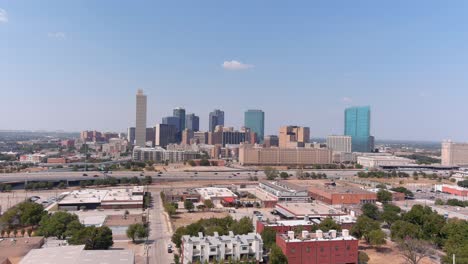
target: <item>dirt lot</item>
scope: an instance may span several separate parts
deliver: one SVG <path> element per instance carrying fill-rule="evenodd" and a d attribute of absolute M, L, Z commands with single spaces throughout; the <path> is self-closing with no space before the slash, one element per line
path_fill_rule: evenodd
<path fill-rule="evenodd" d="M 108 215 L 106 219 L 105 224 L 107 226 L 126 226 L 137 223 L 142 223 L 143 219 L 142 215 L 128 215 L 126 218 L 122 215 Z"/>
<path fill-rule="evenodd" d="M 185 212 L 183 213 L 179 213 L 172 219 L 173 225 L 175 229 L 179 227 L 188 225 L 193 223 L 196 222 L 201 219 L 216 218 L 221 218 L 225 217 L 229 215 L 227 212 L 195 212 L 189 213 Z"/>
<path fill-rule="evenodd" d="M 359 245 L 359 249 L 365 252 L 370 257 L 368 264 L 380 264 L 385 263 L 400 264 L 404 264 L 405 261 L 399 250 L 396 248 L 396 244 L 390 241 L 387 241 L 387 244 L 378 251 L 371 247 L 361 241 Z M 434 264 L 438 263 L 438 262 L 429 258 L 424 258 L 419 264 Z"/>

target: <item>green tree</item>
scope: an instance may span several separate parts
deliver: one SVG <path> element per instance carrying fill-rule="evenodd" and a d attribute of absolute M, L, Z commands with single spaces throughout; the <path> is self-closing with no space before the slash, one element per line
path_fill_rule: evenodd
<path fill-rule="evenodd" d="M 212 201 L 210 200 L 205 200 L 204 202 L 204 206 L 209 209 L 215 208 L 214 207 L 214 205 Z"/>
<path fill-rule="evenodd" d="M 449 219 L 445 226 L 441 230 L 442 235 L 445 237 L 444 248 L 446 255 L 444 263 L 450 263 L 453 255 L 456 255 L 457 263 L 468 263 L 468 221 L 454 218 L 456 219 Z"/>
<path fill-rule="evenodd" d="M 200 162 L 200 166 L 210 166 L 211 164 L 209 160 L 207 159 L 201 159 Z"/>
<path fill-rule="evenodd" d="M 261 235 L 264 245 L 264 246 L 266 249 L 270 249 L 276 242 L 276 232 L 273 228 L 269 227 L 265 227 L 263 231 L 262 230 Z"/>
<path fill-rule="evenodd" d="M 174 216 L 177 212 L 177 210 L 173 204 L 169 203 L 165 203 L 164 206 L 165 211 L 167 212 L 170 217 Z"/>
<path fill-rule="evenodd" d="M 191 160 L 188 160 L 187 163 L 192 167 L 196 166 L 196 165 L 195 161 Z"/>
<path fill-rule="evenodd" d="M 399 220 L 395 222 L 394 222 L 390 229 L 391 231 L 391 238 L 394 240 L 399 240 L 404 239 L 407 237 L 409 237 L 417 239 L 421 236 L 421 232 L 420 228 L 416 225 L 405 221 Z"/>
<path fill-rule="evenodd" d="M 287 258 L 279 247 L 275 244 L 273 244 L 273 245 L 271 248 L 270 254 L 269 256 L 270 264 L 286 264 L 288 263 L 288 259 Z"/>
<path fill-rule="evenodd" d="M 363 204 L 361 208 L 362 214 L 374 220 L 375 220 L 379 219 L 379 211 L 377 206 L 373 204 L 367 203 L 369 204 Z"/>
<path fill-rule="evenodd" d="M 369 235 L 371 231 L 380 229 L 380 224 L 376 221 L 364 215 L 362 215 L 358 217 L 358 218 L 355 225 L 353 227 L 351 231 L 354 236 L 359 239 L 364 238 L 368 244 L 370 242 L 370 238 Z"/>
<path fill-rule="evenodd" d="M 368 255 L 364 252 L 363 251 L 359 251 L 358 256 L 358 264 L 367 264 L 367 263 L 370 259 Z"/>
<path fill-rule="evenodd" d="M 79 221 L 78 216 L 67 212 L 60 211 L 50 215 L 45 215 L 40 222 L 40 226 L 38 230 L 38 234 L 47 237 L 56 237 L 59 239 L 65 239 L 67 235 L 70 235 L 69 227 L 73 227 L 73 229 L 81 229 L 82 225 Z"/>
<path fill-rule="evenodd" d="M 383 209 L 383 211 L 380 216 L 381 220 L 382 220 L 390 227 L 396 221 L 400 219 L 400 215 L 401 209 L 397 206 L 390 204 L 384 204 Z"/>
<path fill-rule="evenodd" d="M 369 234 L 369 239 L 370 245 L 377 247 L 379 247 L 385 244 L 386 244 L 386 234 L 380 229 L 376 229 L 378 230 L 372 230 Z"/>
<path fill-rule="evenodd" d="M 430 256 L 434 254 L 434 252 L 431 246 L 428 242 L 411 238 L 407 238 L 398 241 L 398 249 L 400 250 L 401 254 L 405 259 L 406 263 L 413 264 L 417 264 L 421 262 L 425 258 Z"/>
<path fill-rule="evenodd" d="M 129 226 L 126 232 L 128 238 L 132 239 L 132 240 L 134 243 L 136 239 L 140 239 L 145 238 L 147 237 L 149 233 L 147 228 L 142 224 L 141 223 L 137 223 Z"/>
<path fill-rule="evenodd" d="M 86 227 L 74 232 L 72 236 L 68 240 L 69 244 L 74 245 L 85 245 L 85 249 L 88 250 L 102 249 L 106 249 L 110 248 L 113 244 L 112 235 L 112 231 L 109 227 L 105 226 L 99 227 L 89 226 L 91 227 Z"/>
<path fill-rule="evenodd" d="M 384 203 L 384 204 L 389 202 L 392 201 L 392 193 L 383 189 L 382 189 L 377 192 L 377 200 L 382 203 Z"/>
<path fill-rule="evenodd" d="M 275 180 L 279 175 L 279 171 L 272 167 L 265 167 L 264 170 L 264 172 L 266 176 L 267 180 Z"/>
<path fill-rule="evenodd" d="M 242 217 L 240 220 L 232 224 L 231 229 L 235 234 L 247 234 L 254 231 L 254 227 L 252 221 L 249 217 Z"/>
<path fill-rule="evenodd" d="M 328 217 L 323 220 L 316 226 L 317 228 L 318 229 L 324 232 L 328 232 L 330 230 L 334 230 L 341 231 L 342 229 L 340 225 L 334 221 L 331 217 Z"/>
<path fill-rule="evenodd" d="M 288 173 L 286 172 L 281 172 L 280 174 L 280 178 L 284 180 L 288 179 L 290 177 Z"/>
<path fill-rule="evenodd" d="M 184 203 L 184 208 L 190 212 L 194 209 L 194 205 L 192 201 L 188 200 L 185 200 Z"/>

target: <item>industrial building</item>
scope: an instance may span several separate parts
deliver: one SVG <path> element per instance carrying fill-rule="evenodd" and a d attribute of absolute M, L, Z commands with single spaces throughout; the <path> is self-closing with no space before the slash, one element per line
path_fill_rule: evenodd
<path fill-rule="evenodd" d="M 266 192 L 270 194 L 276 201 L 281 202 L 287 201 L 292 202 L 308 202 L 310 199 L 307 189 L 303 187 L 284 181 L 261 181 L 257 188 Z"/>
<path fill-rule="evenodd" d="M 237 199 L 237 195 L 229 189 L 228 188 L 212 187 L 208 187 L 204 188 L 199 188 L 195 189 L 201 197 L 202 201 L 206 200 L 210 200 L 212 201 L 214 205 L 219 205 L 224 202 L 227 203 L 234 203 Z"/>
<path fill-rule="evenodd" d="M 182 237 L 181 254 L 181 264 L 195 263 L 198 262 L 203 263 L 207 262 L 211 263 L 215 261 L 219 262 L 222 261 L 247 259 L 259 262 L 263 262 L 263 242 L 260 234 L 255 233 L 251 233 L 244 235 L 236 235 L 231 231 L 229 231 L 229 235 L 221 236 L 216 232 L 214 232 L 214 236 L 205 236 L 201 233 L 197 236 L 190 236 L 186 235 Z"/>
<path fill-rule="evenodd" d="M 375 203 L 377 200 L 377 194 L 364 189 L 348 186 L 333 186 L 329 185 L 324 187 L 322 186 L 312 186 L 308 188 L 310 197 L 316 200 L 325 203 L 333 205 L 345 205 L 356 204 Z"/>

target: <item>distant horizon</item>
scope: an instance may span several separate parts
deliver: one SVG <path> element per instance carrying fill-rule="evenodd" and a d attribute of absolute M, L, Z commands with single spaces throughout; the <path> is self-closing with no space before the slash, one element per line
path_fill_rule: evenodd
<path fill-rule="evenodd" d="M 344 133 L 344 108 L 352 106 L 371 106 L 371 134 L 376 138 L 393 138 L 399 140 L 441 140 L 468 141 L 468 123 L 462 121 L 468 111 L 466 100 L 468 96 L 468 51 L 466 30 L 468 2 L 406 1 L 400 3 L 363 0 L 357 9 L 355 2 L 313 1 L 298 1 L 292 4 L 286 2 L 228 1 L 149 2 L 137 1 L 115 3 L 111 1 L 71 1 L 49 0 L 46 5 L 41 1 L 4 1 L 0 3 L 0 38 L 8 41 L 0 41 L 0 91 L 4 99 L 0 105 L 3 129 L 78 131 L 88 129 L 103 131 L 124 131 L 135 124 L 135 93 L 141 88 L 148 97 L 147 126 L 153 126 L 179 106 L 200 117 L 200 129 L 208 129 L 208 115 L 214 108 L 225 111 L 225 124 L 238 128 L 242 127 L 245 109 L 260 109 L 265 112 L 265 134 L 276 134 L 281 125 L 309 126 L 311 137 Z"/>

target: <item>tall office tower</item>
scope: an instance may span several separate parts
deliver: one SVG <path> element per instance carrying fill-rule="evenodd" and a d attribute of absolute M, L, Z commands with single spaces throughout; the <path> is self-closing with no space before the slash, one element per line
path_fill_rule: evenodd
<path fill-rule="evenodd" d="M 309 127 L 289 126 L 284 126 L 280 128 L 279 137 L 279 147 L 282 148 L 287 148 L 304 147 L 306 142 L 307 143 L 308 143 L 310 139 L 310 131 Z"/>
<path fill-rule="evenodd" d="M 344 134 L 352 137 L 352 152 L 372 152 L 374 146 L 373 142 L 373 138 L 370 134 L 370 129 L 371 113 L 369 105 L 362 107 L 353 107 L 345 109 L 345 129 Z"/>
<path fill-rule="evenodd" d="M 154 146 L 155 144 L 155 127 L 149 127 L 151 128 L 146 128 L 146 139 L 147 145 L 149 142 L 149 145 Z"/>
<path fill-rule="evenodd" d="M 348 152 L 348 153 L 352 151 L 352 137 L 350 136 L 331 135 L 327 137 L 327 147 L 332 150 L 338 152 Z"/>
<path fill-rule="evenodd" d="M 162 124 L 157 124 L 155 127 L 155 144 L 156 146 L 165 147 L 169 144 L 174 143 L 176 143 L 176 135 L 177 133 L 176 128 L 174 125 Z"/>
<path fill-rule="evenodd" d="M 180 119 L 177 117 L 173 116 L 169 116 L 167 117 L 163 117 L 162 120 L 162 124 L 171 125 L 173 125 L 176 129 L 177 132 L 181 131 L 180 126 Z"/>
<path fill-rule="evenodd" d="M 136 95 L 136 115 L 135 138 L 135 145 L 141 147 L 145 147 L 146 143 L 146 124 L 147 102 L 147 97 L 143 92 L 143 90 L 138 90 L 137 94 Z"/>
<path fill-rule="evenodd" d="M 278 136 L 274 135 L 264 136 L 264 141 L 263 143 L 266 148 L 273 147 L 278 147 L 279 145 L 279 140 Z"/>
<path fill-rule="evenodd" d="M 209 132 L 214 132 L 216 127 L 217 126 L 219 125 L 224 126 L 224 111 L 218 110 L 220 109 L 215 109 L 214 111 L 209 113 Z"/>
<path fill-rule="evenodd" d="M 173 109 L 173 116 L 178 117 L 179 119 L 179 131 L 183 131 L 186 127 L 185 121 L 186 113 L 185 109 L 180 107 Z"/>
<path fill-rule="evenodd" d="M 450 141 L 445 141 L 442 143 L 441 154 L 441 161 L 442 165 L 447 166 L 464 166 L 468 165 L 468 143 L 457 143 Z"/>
<path fill-rule="evenodd" d="M 185 120 L 186 128 L 191 130 L 195 132 L 199 131 L 199 117 L 192 113 L 191 114 L 187 114 Z"/>
<path fill-rule="evenodd" d="M 249 129 L 253 132 L 257 134 L 257 143 L 259 143 L 263 142 L 264 136 L 264 123 L 265 115 L 263 111 L 261 110 L 248 110 L 245 112 L 244 119 L 244 126 Z"/>

